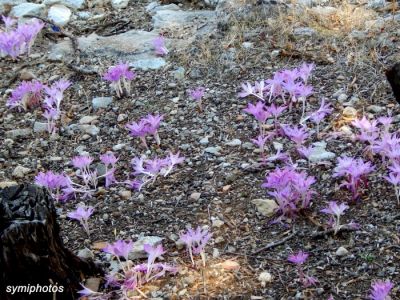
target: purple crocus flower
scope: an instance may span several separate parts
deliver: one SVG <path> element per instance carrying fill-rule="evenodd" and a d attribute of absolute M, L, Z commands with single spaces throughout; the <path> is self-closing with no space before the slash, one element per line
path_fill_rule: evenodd
<path fill-rule="evenodd" d="M 169 53 L 169 52 L 165 45 L 165 39 L 163 36 L 159 36 L 153 40 L 153 44 L 155 52 L 157 55 L 164 56 Z"/>
<path fill-rule="evenodd" d="M 204 267 L 205 265 L 205 256 L 204 249 L 212 234 L 208 232 L 209 231 L 205 229 L 203 230 L 200 226 L 195 230 L 189 228 L 186 233 L 181 234 L 180 236 L 180 240 L 185 243 L 189 252 L 192 263 L 194 265 L 193 253 L 197 255 L 200 254 L 202 258 Z"/>
<path fill-rule="evenodd" d="M 321 104 L 319 109 L 310 115 L 310 119 L 315 123 L 317 124 L 317 133 L 319 133 L 319 127 L 320 123 L 326 116 L 330 114 L 333 110 L 334 109 L 330 108 L 330 104 L 325 104 L 325 98 L 322 98 Z"/>
<path fill-rule="evenodd" d="M 72 165 L 76 168 L 83 170 L 88 168 L 93 161 L 93 157 L 92 159 L 91 157 L 86 155 L 81 155 L 83 156 L 75 156 L 72 160 Z"/>
<path fill-rule="evenodd" d="M 391 290 L 393 287 L 393 283 L 388 280 L 387 281 L 383 281 L 379 280 L 380 281 L 377 281 L 371 285 L 371 292 L 369 298 L 369 299 L 376 300 L 389 300 L 390 298 L 389 294 Z"/>
<path fill-rule="evenodd" d="M 325 208 L 320 211 L 324 213 L 331 215 L 330 225 L 331 225 L 334 230 L 334 234 L 336 234 L 342 226 L 340 224 L 340 218 L 342 214 L 343 216 L 344 211 L 348 209 L 350 207 L 349 206 L 343 203 L 342 203 L 338 205 L 336 201 L 331 201 L 328 203 L 328 207 Z"/>
<path fill-rule="evenodd" d="M 144 244 L 143 249 L 144 247 L 144 251 L 148 254 L 147 268 L 146 273 L 146 280 L 148 281 L 154 268 L 155 260 L 163 254 L 165 253 L 165 252 L 161 244 L 156 246 L 152 246 L 149 244 Z"/>
<path fill-rule="evenodd" d="M 343 156 L 338 158 L 338 162 L 336 167 L 334 168 L 334 172 L 333 177 L 345 177 L 345 179 L 340 186 L 344 186 L 352 192 L 352 199 L 355 200 L 359 199 L 360 196 L 359 191 L 362 183 L 367 186 L 367 180 L 366 176 L 374 170 L 374 166 L 369 162 L 364 162 L 361 158 L 355 159 L 347 156 Z"/>
<path fill-rule="evenodd" d="M 41 82 L 37 81 L 23 81 L 16 89 L 12 91 L 11 96 L 8 100 L 6 105 L 10 108 L 20 107 L 26 110 L 33 107 L 38 106 L 43 97 L 42 93 L 44 86 Z"/>
<path fill-rule="evenodd" d="M 107 72 L 103 75 L 103 79 L 109 81 L 112 88 L 116 91 L 117 95 L 117 97 L 121 97 L 122 96 L 124 92 L 123 87 L 128 95 L 130 92 L 130 81 L 131 81 L 136 77 L 135 73 L 129 70 L 129 64 L 127 63 L 121 63 L 117 65 L 109 68 Z"/>
<path fill-rule="evenodd" d="M 312 64 L 303 63 L 298 69 L 298 76 L 302 79 L 305 84 L 307 84 L 308 80 L 309 77 L 311 73 L 315 66 L 315 64 L 311 63 Z"/>
<path fill-rule="evenodd" d="M 240 98 L 243 98 L 248 96 L 251 95 L 255 94 L 255 92 L 253 87 L 249 82 L 246 83 L 241 84 L 242 90 L 243 91 L 238 94 Z"/>
<path fill-rule="evenodd" d="M 204 95 L 205 91 L 205 88 L 203 87 L 197 87 L 197 88 L 190 90 L 188 90 L 188 92 L 191 98 L 197 102 L 198 107 L 201 112 L 202 110 L 202 99 Z"/>
<path fill-rule="evenodd" d="M 308 137 L 309 135 L 307 132 L 307 128 L 304 126 L 297 127 L 286 125 L 282 125 L 282 128 L 284 132 L 284 134 L 294 142 L 295 142 L 297 147 L 300 147 Z"/>
<path fill-rule="evenodd" d="M 79 205 L 76 210 L 67 214 L 68 217 L 72 219 L 75 219 L 79 221 L 83 227 L 85 231 L 88 235 L 89 236 L 90 234 L 88 222 L 89 217 L 93 214 L 94 210 L 95 209 L 91 206 Z"/>
<path fill-rule="evenodd" d="M 148 114 L 146 118 L 142 119 L 146 122 L 146 129 L 147 133 L 152 134 L 154 137 L 156 141 L 157 145 L 160 145 L 160 139 L 158 133 L 158 129 L 160 125 L 160 123 L 163 119 L 163 115 L 159 115 L 159 114 L 154 115 Z"/>
<path fill-rule="evenodd" d="M 65 189 L 71 189 L 73 194 L 72 182 L 68 175 L 54 173 L 51 171 L 47 171 L 46 173 L 40 172 L 38 174 L 35 178 L 35 184 L 46 188 L 50 193 L 53 198 L 58 201 L 65 200 L 68 198 L 61 195 L 61 191 L 65 191 Z"/>
<path fill-rule="evenodd" d="M 108 244 L 105 248 L 102 249 L 103 251 L 111 254 L 117 257 L 122 257 L 126 260 L 128 260 L 128 256 L 131 251 L 133 248 L 133 241 L 128 241 L 118 240 L 112 244 Z"/>
<path fill-rule="evenodd" d="M 100 156 L 100 160 L 107 166 L 112 165 L 110 166 L 115 166 L 115 165 L 118 160 L 117 156 L 116 158 L 113 152 L 108 152 Z"/>
<path fill-rule="evenodd" d="M 143 146 L 147 149 L 148 149 L 148 146 L 145 138 L 148 133 L 147 129 L 148 125 L 146 120 L 142 119 L 138 122 L 132 122 L 126 125 L 126 127 L 129 131 L 130 135 L 134 137 L 139 137 L 142 142 Z"/>
<path fill-rule="evenodd" d="M 302 265 L 307 259 L 309 255 L 309 254 L 300 250 L 295 254 L 293 254 L 288 257 L 288 261 L 294 264 L 298 265 Z"/>

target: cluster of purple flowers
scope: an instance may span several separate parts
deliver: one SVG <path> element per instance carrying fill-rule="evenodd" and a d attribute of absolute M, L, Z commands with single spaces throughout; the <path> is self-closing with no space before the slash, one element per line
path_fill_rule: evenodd
<path fill-rule="evenodd" d="M 338 158 L 338 162 L 336 167 L 334 168 L 334 172 L 333 177 L 343 177 L 345 178 L 340 186 L 346 188 L 351 191 L 353 201 L 359 200 L 360 196 L 360 190 L 363 185 L 366 187 L 368 186 L 367 175 L 374 170 L 374 166 L 369 162 L 364 162 L 362 158 L 355 159 L 347 156 L 343 156 Z"/>
<path fill-rule="evenodd" d="M 9 56 L 13 59 L 16 59 L 17 57 L 26 53 L 29 55 L 32 47 L 37 36 L 41 30 L 44 26 L 44 23 L 34 18 L 31 22 L 23 24 L 19 24 L 16 29 L 15 26 L 17 20 L 10 17 L 2 16 L 5 27 L 0 33 L 0 57 Z"/>
<path fill-rule="evenodd" d="M 317 193 L 311 189 L 311 185 L 316 182 L 315 178 L 306 174 L 306 172 L 297 172 L 293 166 L 287 166 L 283 168 L 277 168 L 266 176 L 262 187 L 273 190 L 269 194 L 275 198 L 279 206 L 278 211 L 281 220 L 283 218 L 292 219 L 296 217 L 300 210 L 306 209 L 309 206 L 312 196 Z"/>
<path fill-rule="evenodd" d="M 395 194 L 398 203 L 400 203 L 400 138 L 398 132 L 389 132 L 393 121 L 393 119 L 390 115 L 381 117 L 376 120 L 368 120 L 365 116 L 352 122 L 352 125 L 359 130 L 359 134 L 356 135 L 356 139 L 368 144 L 365 149 L 366 153 L 376 154 L 380 156 L 383 163 L 388 169 L 388 176 L 383 177 L 394 186 Z"/>
<path fill-rule="evenodd" d="M 213 235 L 207 231 L 209 230 L 203 229 L 200 228 L 202 227 L 198 227 L 194 230 L 190 228 L 186 232 L 181 234 L 180 236 L 180 240 L 185 243 L 189 252 L 190 257 L 193 265 L 195 265 L 193 257 L 193 254 L 198 255 L 200 254 L 202 258 L 203 264 L 204 267 L 206 262 L 205 255 L 205 254 L 204 250 L 205 246 L 211 237 Z"/>
<path fill-rule="evenodd" d="M 242 92 L 239 93 L 239 97 L 243 98 L 252 95 L 264 102 L 267 98 L 269 103 L 273 100 L 282 99 L 284 103 L 288 105 L 291 110 L 292 104 L 301 101 L 303 104 L 303 114 L 304 116 L 306 98 L 313 94 L 313 87 L 306 84 L 315 65 L 303 63 L 299 68 L 295 68 L 291 70 L 288 69 L 276 72 L 271 79 L 258 81 L 253 87 L 250 83 L 242 84 Z"/>
<path fill-rule="evenodd" d="M 134 265 L 129 259 L 129 255 L 135 244 L 131 241 L 116 240 L 118 241 L 108 245 L 102 250 L 116 257 L 120 265 L 119 270 L 106 276 L 107 281 L 105 286 L 116 289 L 113 293 L 117 293 L 122 298 L 126 298 L 134 292 L 138 292 L 141 296 L 145 296 L 140 289 L 147 283 L 164 276 L 168 273 L 175 275 L 178 271 L 178 267 L 164 263 L 156 262 L 165 252 L 162 245 L 156 245 L 144 244 L 143 248 L 147 255 L 147 262 L 142 264 Z M 198 227 L 196 230 L 189 229 L 186 233 L 181 234 L 180 238 L 186 245 L 190 254 L 191 259 L 194 265 L 193 254 L 200 254 L 205 264 L 205 256 L 204 248 L 211 237 L 211 233 Z M 83 286 L 83 290 L 78 292 L 83 296 L 89 297 L 89 299 L 100 299 L 107 298 L 108 294 L 97 293 Z"/>
<path fill-rule="evenodd" d="M 100 160 L 106 165 L 106 171 L 104 175 L 98 176 L 96 171 L 91 169 L 91 165 L 94 159 L 87 155 L 75 156 L 70 163 L 77 169 L 76 176 L 81 179 L 81 184 L 73 182 L 69 175 L 62 174 L 58 174 L 51 171 L 43 172 L 39 172 L 35 179 L 35 184 L 46 188 L 51 194 L 54 199 L 58 201 L 65 201 L 71 198 L 75 198 L 75 194 L 80 194 L 85 198 L 91 197 L 97 186 L 99 178 L 105 177 L 106 187 L 108 187 L 112 184 L 117 182 L 114 177 L 115 165 L 118 160 L 111 151 L 100 156 Z"/>
<path fill-rule="evenodd" d="M 136 77 L 135 73 L 129 70 L 129 63 L 121 63 L 117 65 L 109 68 L 107 72 L 103 75 L 103 79 L 110 82 L 111 87 L 116 91 L 118 99 L 123 95 L 125 90 L 126 94 L 129 94 L 131 89 L 131 81 Z"/>
<path fill-rule="evenodd" d="M 181 163 L 186 159 L 183 157 L 181 157 L 179 151 L 175 154 L 171 153 L 165 158 L 161 159 L 157 157 L 152 159 L 148 159 L 144 156 L 140 157 L 135 157 L 131 162 L 134 171 L 133 174 L 136 178 L 130 182 L 130 187 L 139 191 L 140 191 L 143 186 L 151 182 L 155 182 L 155 181 L 160 174 L 165 177 L 168 176 L 176 165 Z"/>
<path fill-rule="evenodd" d="M 55 133 L 56 129 L 56 121 L 61 117 L 61 102 L 63 99 L 63 92 L 71 85 L 70 81 L 61 79 L 55 82 L 50 87 L 38 81 L 23 81 L 17 88 L 12 91 L 11 95 L 6 104 L 10 109 L 16 108 L 26 110 L 41 105 L 44 111 L 43 116 L 47 119 L 48 129 L 48 133 Z"/>
<path fill-rule="evenodd" d="M 148 150 L 148 146 L 146 140 L 146 135 L 153 135 L 153 136 L 158 146 L 161 142 L 158 132 L 158 129 L 162 120 L 163 120 L 163 116 L 158 114 L 154 115 L 149 114 L 138 122 L 132 122 L 126 125 L 127 130 L 128 129 L 131 136 L 140 138 L 144 147 Z"/>
<path fill-rule="evenodd" d="M 264 162 L 269 160 L 264 155 L 266 142 L 278 135 L 282 135 L 286 136 L 296 144 L 296 148 L 302 156 L 308 157 L 312 150 L 311 148 L 306 148 L 302 145 L 309 136 L 308 129 L 305 125 L 297 126 L 292 126 L 278 123 L 278 119 L 287 108 L 291 109 L 293 103 L 300 101 L 303 103 L 303 111 L 300 124 L 310 119 L 316 126 L 317 135 L 319 134 L 321 121 L 333 111 L 329 104 L 326 104 L 325 99 L 322 99 L 320 106 L 317 110 L 309 114 L 307 117 L 303 118 L 305 111 L 305 101 L 308 96 L 312 94 L 312 87 L 306 84 L 314 65 L 304 63 L 301 67 L 290 70 L 285 70 L 279 71 L 274 74 L 272 79 L 256 82 L 254 86 L 248 83 L 242 85 L 243 91 L 238 95 L 241 97 L 254 96 L 259 99 L 256 104 L 248 103 L 247 107 L 243 111 L 254 116 L 258 122 L 259 134 L 252 142 L 258 146 L 260 150 L 261 158 Z M 266 123 L 269 118 L 273 119 L 275 131 L 266 132 Z M 278 101 L 283 101 L 283 104 L 278 105 Z"/>

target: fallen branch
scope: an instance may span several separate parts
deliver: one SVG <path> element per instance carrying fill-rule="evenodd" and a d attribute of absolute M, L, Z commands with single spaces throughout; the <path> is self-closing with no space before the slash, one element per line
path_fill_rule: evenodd
<path fill-rule="evenodd" d="M 253 255 L 254 255 L 266 250 L 273 248 L 282 244 L 296 236 L 298 232 L 297 231 L 293 231 L 291 234 L 281 240 L 274 242 L 272 242 L 261 248 L 250 254 Z"/>

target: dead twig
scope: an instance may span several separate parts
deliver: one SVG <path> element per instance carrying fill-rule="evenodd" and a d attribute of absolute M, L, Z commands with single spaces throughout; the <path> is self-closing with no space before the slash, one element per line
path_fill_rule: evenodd
<path fill-rule="evenodd" d="M 297 235 L 298 231 L 293 231 L 291 234 L 281 240 L 273 242 L 272 242 L 261 248 L 257 250 L 250 254 L 253 255 L 254 255 L 266 250 L 270 249 L 285 243 L 287 241 L 291 239 Z"/>

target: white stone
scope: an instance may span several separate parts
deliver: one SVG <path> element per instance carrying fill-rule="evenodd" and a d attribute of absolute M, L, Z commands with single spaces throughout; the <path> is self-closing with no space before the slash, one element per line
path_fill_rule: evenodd
<path fill-rule="evenodd" d="M 386 1 L 384 0 L 369 0 L 367 6 L 370 8 L 375 9 L 382 8 L 386 6 Z"/>
<path fill-rule="evenodd" d="M 274 215 L 276 210 L 279 206 L 278 205 L 274 200 L 268 199 L 253 199 L 251 202 L 256 205 L 258 211 L 263 215 L 269 217 Z"/>
<path fill-rule="evenodd" d="M 85 4 L 85 0 L 44 0 L 43 2 L 46 6 L 50 6 L 54 4 L 60 4 L 68 7 L 75 10 L 83 8 Z"/>
<path fill-rule="evenodd" d="M 341 103 L 345 102 L 348 98 L 348 95 L 347 95 L 343 93 L 339 95 L 338 98 L 337 98 L 340 103 Z"/>
<path fill-rule="evenodd" d="M 240 139 L 235 139 L 226 143 L 225 144 L 229 146 L 240 146 L 242 143 Z"/>
<path fill-rule="evenodd" d="M 77 256 L 85 259 L 94 259 L 94 253 L 89 249 L 85 247 L 85 248 L 79 250 Z"/>
<path fill-rule="evenodd" d="M 96 109 L 101 108 L 105 108 L 109 106 L 112 102 L 112 97 L 95 97 L 97 98 L 93 98 L 92 103 L 93 108 Z"/>
<path fill-rule="evenodd" d="M 13 171 L 12 176 L 16 178 L 24 178 L 25 175 L 31 172 L 32 171 L 28 168 L 21 166 L 17 166 Z"/>
<path fill-rule="evenodd" d="M 60 4 L 56 4 L 51 7 L 48 12 L 48 18 L 56 24 L 56 25 L 60 26 L 64 26 L 68 24 L 70 20 L 72 14 L 71 10 L 67 7 L 63 5 Z"/>
<path fill-rule="evenodd" d="M 326 151 L 326 142 L 316 142 L 312 144 L 314 147 L 309 156 L 307 157 L 309 161 L 313 162 L 317 162 L 330 160 L 335 158 L 336 156 L 336 154 L 332 152 Z"/>
<path fill-rule="evenodd" d="M 14 181 L 1 181 L 0 184 L 0 189 L 2 189 L 13 186 L 18 185 L 18 183 Z"/>
<path fill-rule="evenodd" d="M 350 252 L 344 247 L 339 247 L 336 252 L 336 255 L 339 256 L 344 256 L 348 254 Z"/>
<path fill-rule="evenodd" d="M 225 224 L 224 223 L 222 220 L 218 219 L 213 219 L 212 222 L 212 227 L 220 228 L 221 227 Z"/>
<path fill-rule="evenodd" d="M 111 0 L 111 4 L 114 9 L 123 9 L 127 7 L 129 3 L 129 0 Z"/>
<path fill-rule="evenodd" d="M 204 150 L 207 154 L 208 153 L 215 155 L 220 155 L 220 152 L 219 152 L 221 149 L 221 147 L 209 147 Z"/>
<path fill-rule="evenodd" d="M 100 130 L 97 126 L 93 125 L 83 124 L 79 125 L 78 124 L 78 129 L 81 131 L 86 133 L 92 136 L 95 136 L 99 134 Z"/>
<path fill-rule="evenodd" d="M 272 282 L 273 277 L 272 276 L 269 272 L 265 271 L 264 271 L 259 275 L 258 279 L 260 282 L 262 287 L 265 287 L 266 285 L 266 283 L 268 283 Z"/>
<path fill-rule="evenodd" d="M 207 145 L 209 142 L 208 137 L 205 137 L 201 139 L 200 142 L 201 145 Z"/>
<path fill-rule="evenodd" d="M 79 124 L 89 124 L 93 122 L 93 121 L 98 119 L 98 116 L 85 116 L 83 117 L 79 120 Z"/>
<path fill-rule="evenodd" d="M 195 192 L 190 195 L 190 199 L 196 201 L 200 199 L 201 195 L 201 193 L 197 192 Z"/>
<path fill-rule="evenodd" d="M 10 16 L 19 18 L 24 16 L 25 15 L 40 15 L 42 11 L 45 7 L 46 6 L 42 4 L 28 3 L 22 3 L 13 7 L 10 13 Z"/>

